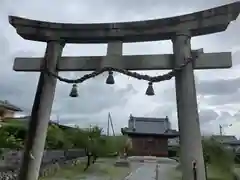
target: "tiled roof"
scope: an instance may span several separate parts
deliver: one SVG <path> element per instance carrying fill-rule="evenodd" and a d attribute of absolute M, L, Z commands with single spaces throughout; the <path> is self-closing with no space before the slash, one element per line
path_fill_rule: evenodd
<path fill-rule="evenodd" d="M 220 143 L 222 143 L 226 145 L 237 146 L 239 146 L 240 144 L 240 140 L 238 140 L 235 136 L 219 135 L 214 135 L 209 138 L 212 138 Z M 175 137 L 177 138 L 169 139 L 168 141 L 168 145 L 171 146 L 179 146 L 179 137 Z M 203 139 L 207 137 L 202 137 Z M 240 152 L 240 147 L 238 151 Z"/>
<path fill-rule="evenodd" d="M 18 107 L 12 104 L 5 100 L 5 101 L 0 100 L 0 107 L 2 107 L 10 110 L 17 111 L 21 111 L 23 110 Z"/>
<path fill-rule="evenodd" d="M 174 130 L 171 130 L 170 123 L 168 117 L 164 118 L 160 118 L 144 117 L 134 117 L 130 115 L 129 121 L 128 122 L 128 126 L 127 128 L 123 128 L 124 132 L 130 134 L 128 133 L 135 134 L 145 134 L 164 135 L 168 135 L 172 136 L 174 135 L 178 136 L 178 132 Z"/>
<path fill-rule="evenodd" d="M 222 135 L 214 135 L 211 137 L 220 143 L 228 145 L 236 146 L 240 145 L 240 140 L 239 140 L 234 136 L 230 136 L 224 135 L 220 136 Z"/>
<path fill-rule="evenodd" d="M 239 146 L 240 144 L 240 140 L 234 140 L 236 141 L 223 142 L 223 144 L 235 146 Z"/>
<path fill-rule="evenodd" d="M 235 136 L 221 135 L 213 135 L 212 138 L 217 141 L 221 143 L 225 143 L 237 141 L 237 138 Z"/>
<path fill-rule="evenodd" d="M 169 121 L 167 117 L 165 118 L 159 118 L 141 117 L 136 117 L 130 116 L 129 121 L 128 128 L 130 129 L 134 129 L 135 127 L 135 132 L 140 133 L 148 133 L 157 134 L 161 134 L 165 133 L 165 131 L 170 128 L 168 128 L 170 124 L 169 125 Z"/>

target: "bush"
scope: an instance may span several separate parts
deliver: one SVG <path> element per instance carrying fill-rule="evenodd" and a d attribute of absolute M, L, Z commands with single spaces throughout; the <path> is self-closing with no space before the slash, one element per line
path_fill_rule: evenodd
<path fill-rule="evenodd" d="M 203 143 L 203 148 L 204 158 L 206 163 L 211 164 L 217 167 L 222 170 L 227 171 L 231 170 L 234 164 L 234 155 L 232 151 L 227 149 L 223 147 L 224 146 L 213 139 L 211 138 L 209 139 L 204 139 L 202 145 Z"/>
<path fill-rule="evenodd" d="M 203 149 L 203 153 L 204 159 L 206 164 L 210 164 L 219 169 L 222 171 L 231 171 L 232 168 L 234 164 L 234 159 L 235 157 L 232 151 L 227 149 L 223 147 L 223 145 L 219 143 L 212 138 L 206 138 L 202 140 Z M 179 154 L 180 150 L 178 150 L 177 153 L 177 157 L 179 157 Z"/>
<path fill-rule="evenodd" d="M 49 125 L 47 135 L 45 146 L 46 149 L 69 149 L 73 148 L 89 150 L 94 152 L 98 156 L 109 156 L 109 155 L 113 156 L 117 155 L 119 151 L 122 151 L 126 142 L 126 136 L 106 136 L 102 135 L 102 129 L 96 126 L 86 129 L 82 129 L 78 127 L 72 128 L 64 129 L 57 125 L 53 124 Z M 25 138 L 27 131 L 27 127 L 25 126 L 13 125 L 15 126 L 9 125 L 3 125 L 0 129 L 0 148 L 7 148 L 12 149 L 19 148 L 23 148 Z"/>

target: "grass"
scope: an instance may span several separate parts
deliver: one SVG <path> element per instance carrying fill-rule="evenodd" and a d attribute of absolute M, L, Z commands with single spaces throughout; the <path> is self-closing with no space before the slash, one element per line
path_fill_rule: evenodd
<path fill-rule="evenodd" d="M 83 170 L 84 166 L 83 164 L 81 164 L 71 167 L 65 167 L 65 168 L 58 171 L 55 175 L 47 177 L 41 178 L 39 179 L 41 180 L 45 180 L 60 179 L 69 179 L 78 175 L 82 175 L 84 174 Z"/>
<path fill-rule="evenodd" d="M 86 179 L 91 176 L 96 176 L 100 178 L 101 177 L 104 179 L 121 179 L 126 176 L 129 172 L 129 168 L 125 167 L 117 167 L 113 165 L 112 161 L 108 162 L 106 162 L 96 163 L 90 166 L 88 170 L 84 172 L 83 170 L 84 170 L 85 165 L 84 163 L 76 165 L 77 166 L 68 167 L 64 168 L 59 171 L 54 175 L 49 177 L 41 178 L 39 179 L 42 180 L 61 180 L 65 179 L 72 180 L 79 180 Z"/>
<path fill-rule="evenodd" d="M 233 178 L 233 173 L 231 172 L 224 171 L 217 167 L 212 165 L 208 165 L 207 170 L 207 174 L 208 180 L 232 180 Z M 170 172 L 172 173 L 168 176 L 173 178 L 171 179 L 173 180 L 181 180 L 181 177 L 180 166 L 178 165 L 175 170 L 175 172 Z"/>
<path fill-rule="evenodd" d="M 215 166 L 211 165 L 209 165 L 207 169 L 207 176 L 209 180 L 229 180 L 233 179 L 233 173 L 228 171 L 224 171 Z"/>
<path fill-rule="evenodd" d="M 234 171 L 236 175 L 240 178 L 240 164 L 236 164 L 234 168 Z"/>

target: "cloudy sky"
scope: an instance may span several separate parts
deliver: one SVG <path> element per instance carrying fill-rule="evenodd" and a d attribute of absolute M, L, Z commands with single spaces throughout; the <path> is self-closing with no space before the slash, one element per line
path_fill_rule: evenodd
<path fill-rule="evenodd" d="M 0 81 L 0 99 L 9 101 L 24 109 L 24 114 L 30 114 L 39 74 L 35 73 L 14 72 L 12 69 L 14 57 L 39 56 L 43 56 L 46 45 L 45 43 L 33 42 L 22 39 L 8 23 L 8 15 L 16 15 L 32 19 L 58 22 L 83 23 L 125 21 L 149 19 L 168 17 L 205 9 L 231 2 L 235 0 L 206 0 L 196 1 L 184 0 L 180 1 L 166 0 L 85 0 L 34 0 L 36 1 L 24 0 L 19 1 L 13 0 L 0 0 L 0 47 L 1 60 Z M 79 97 L 73 99 L 68 96 L 71 86 L 63 83 L 58 83 L 56 93 L 53 109 L 52 118 L 55 119 L 59 117 L 61 123 L 71 125 L 75 124 L 84 127 L 95 124 L 105 128 L 107 124 L 107 113 L 111 112 L 115 130 L 119 132 L 120 128 L 127 125 L 128 118 L 130 113 L 134 116 L 159 117 L 169 116 L 173 127 L 177 129 L 177 122 L 174 80 L 160 83 L 154 85 L 156 95 L 152 97 L 145 96 L 145 92 L 147 83 L 120 75 L 115 76 L 116 85 L 110 86 L 105 84 L 106 74 L 103 75 L 79 85 Z M 232 51 L 234 68 L 226 70 L 211 70 L 195 71 L 201 129 L 204 134 L 215 133 L 219 133 L 219 124 L 233 124 L 233 126 L 224 128 L 224 134 L 234 134 L 240 137 L 240 112 L 240 78 L 239 74 L 240 66 L 240 40 L 237 33 L 240 29 L 240 18 L 232 23 L 226 32 L 194 38 L 192 40 L 192 49 L 203 48 L 205 52 Z M 123 54 L 147 54 L 172 53 L 172 45 L 170 41 L 162 41 L 160 42 L 134 43 L 124 44 L 123 49 Z M 107 47 L 105 43 L 100 45 L 66 45 L 64 49 L 63 55 L 75 56 L 88 55 L 105 55 Z M 83 75 L 85 73 L 73 72 L 69 73 L 61 73 L 62 76 L 73 78 Z M 150 75 L 154 75 L 166 73 L 166 71 L 156 71 L 152 72 L 141 72 Z"/>

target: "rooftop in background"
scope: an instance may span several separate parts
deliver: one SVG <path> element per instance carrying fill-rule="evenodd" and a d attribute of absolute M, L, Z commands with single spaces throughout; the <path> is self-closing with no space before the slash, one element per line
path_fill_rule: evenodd
<path fill-rule="evenodd" d="M 19 112 L 23 112 L 21 111 L 23 110 L 18 107 L 10 103 L 6 100 L 2 101 L 1 99 L 0 102 L 0 108 L 4 108 L 10 110 Z"/>
<path fill-rule="evenodd" d="M 240 144 L 240 140 L 238 140 L 235 136 L 229 135 L 211 135 L 213 136 L 205 137 L 207 136 L 202 136 L 202 139 L 209 139 L 213 138 L 216 141 L 223 144 L 233 146 L 239 146 Z M 169 146 L 179 146 L 179 137 L 176 137 L 176 138 L 169 140 Z"/>
<path fill-rule="evenodd" d="M 150 135 L 154 135 L 173 136 L 178 136 L 178 132 L 176 130 L 172 130 L 171 127 L 168 117 L 162 118 L 143 117 L 133 117 L 131 114 L 128 123 L 128 127 L 122 129 L 122 133 L 125 134 L 135 134 Z"/>
<path fill-rule="evenodd" d="M 238 140 L 235 136 L 227 135 L 213 135 L 212 138 L 221 143 L 231 145 L 240 145 L 240 140 Z"/>
<path fill-rule="evenodd" d="M 212 138 L 213 138 L 217 141 L 225 142 L 234 141 L 238 139 L 234 136 L 230 135 L 213 135 Z"/>

